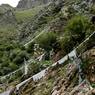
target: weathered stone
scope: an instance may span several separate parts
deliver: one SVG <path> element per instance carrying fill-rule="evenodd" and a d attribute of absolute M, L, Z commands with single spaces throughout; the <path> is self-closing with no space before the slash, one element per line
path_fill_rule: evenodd
<path fill-rule="evenodd" d="M 47 4 L 50 2 L 54 2 L 58 0 L 20 0 L 17 6 L 17 8 L 27 9 L 35 7 L 40 5 Z"/>

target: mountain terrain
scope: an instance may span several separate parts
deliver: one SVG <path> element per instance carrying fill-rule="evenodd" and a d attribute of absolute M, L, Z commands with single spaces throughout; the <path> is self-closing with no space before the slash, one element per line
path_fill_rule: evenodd
<path fill-rule="evenodd" d="M 19 1 L 19 4 L 17 5 L 17 9 L 18 8 L 26 9 L 36 7 L 40 5 L 46 4 L 52 1 L 56 1 L 54 0 L 23 0 Z"/>
<path fill-rule="evenodd" d="M 95 93 L 95 1 L 93 0 L 20 0 L 16 8 L 14 8 L 7 4 L 2 4 L 0 7 L 0 95 L 94 95 Z"/>

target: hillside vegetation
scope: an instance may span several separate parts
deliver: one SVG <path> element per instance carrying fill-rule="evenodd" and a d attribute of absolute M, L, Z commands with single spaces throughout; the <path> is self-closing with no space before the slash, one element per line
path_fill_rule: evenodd
<path fill-rule="evenodd" d="M 11 6 L 7 5 L 1 5 L 0 8 L 0 81 L 1 85 L 0 88 L 0 92 L 8 91 L 6 95 L 62 95 L 93 95 L 95 86 L 95 31 L 95 5 L 94 1 L 86 0 L 46 0 L 46 2 L 39 0 L 35 1 L 31 0 L 21 0 L 16 8 L 12 8 Z M 45 68 L 45 76 L 43 74 Z M 19 89 L 16 87 L 20 85 Z M 38 73 L 42 71 L 42 74 Z M 34 5 L 31 3 L 33 1 Z"/>
<path fill-rule="evenodd" d="M 18 23 L 28 22 L 26 21 L 28 21 L 38 13 L 43 7 L 44 6 L 38 6 L 35 8 L 24 10 L 19 10 L 15 11 L 15 15 Z"/>

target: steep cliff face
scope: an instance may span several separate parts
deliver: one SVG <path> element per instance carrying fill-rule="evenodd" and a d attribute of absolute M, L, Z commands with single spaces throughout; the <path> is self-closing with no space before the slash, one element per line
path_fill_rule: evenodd
<path fill-rule="evenodd" d="M 26 9 L 32 8 L 40 5 L 46 4 L 52 1 L 57 1 L 55 0 L 20 0 L 17 6 L 17 8 L 21 8 Z"/>

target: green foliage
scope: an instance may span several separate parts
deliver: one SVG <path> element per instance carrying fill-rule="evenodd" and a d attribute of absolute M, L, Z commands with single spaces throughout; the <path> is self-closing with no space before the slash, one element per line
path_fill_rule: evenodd
<path fill-rule="evenodd" d="M 94 89 L 95 87 L 95 83 L 94 83 L 92 84 L 91 84 Z"/>
<path fill-rule="evenodd" d="M 29 73 L 27 74 L 33 75 L 41 71 L 41 64 L 38 63 L 38 62 L 34 62 L 30 64 L 29 67 Z"/>
<path fill-rule="evenodd" d="M 85 17 L 80 16 L 76 16 L 74 17 L 68 22 L 67 29 L 68 31 L 76 33 L 76 32 L 79 33 L 80 33 L 86 29 L 87 19 L 83 18 Z"/>
<path fill-rule="evenodd" d="M 18 67 L 17 65 L 13 63 L 9 63 L 9 66 L 11 69 L 13 71 L 19 68 Z"/>
<path fill-rule="evenodd" d="M 15 81 L 13 80 L 20 80 L 20 78 L 22 75 L 23 74 L 22 71 L 17 72 L 16 74 L 12 75 L 12 77 L 7 79 L 8 82 L 11 83 Z"/>
<path fill-rule="evenodd" d="M 87 40 L 81 44 L 80 45 L 77 49 L 77 51 L 78 55 L 79 55 L 92 48 L 95 44 L 95 32 L 94 35 L 93 35 Z"/>
<path fill-rule="evenodd" d="M 22 52 L 19 52 L 13 60 L 14 63 L 18 65 L 21 65 L 24 61 L 25 58 L 27 60 L 29 58 L 28 54 L 24 51 L 20 51 Z"/>
<path fill-rule="evenodd" d="M 16 38 L 17 30 L 16 32 L 16 27 L 11 25 L 12 26 L 9 25 L 5 26 L 1 26 L 0 24 L 0 43 L 2 41 L 3 42 L 4 41 L 9 42 L 10 40 L 10 42 L 15 39 Z M 14 37 L 15 35 L 15 38 Z M 4 42 L 4 44 L 5 44 L 5 43 Z"/>
<path fill-rule="evenodd" d="M 88 69 L 90 65 L 90 60 L 86 58 L 87 59 L 83 60 L 83 64 L 81 66 L 82 70 L 86 73 L 86 72 Z"/>
<path fill-rule="evenodd" d="M 63 50 L 65 54 L 69 53 L 73 48 L 74 47 L 74 43 L 72 37 L 69 35 L 65 34 L 59 41 L 61 48 L 61 50 Z"/>
<path fill-rule="evenodd" d="M 76 16 L 70 19 L 67 24 L 65 28 L 65 30 L 64 35 L 60 38 L 58 42 L 60 43 L 60 47 L 63 52 L 63 54 L 65 54 L 69 53 L 72 49 L 78 45 L 84 40 L 87 35 L 91 34 L 91 29 L 90 31 L 91 27 L 90 24 L 89 19 L 84 16 L 77 15 L 79 16 Z"/>
<path fill-rule="evenodd" d="M 33 42 L 31 43 L 30 43 L 26 49 L 28 53 L 29 53 L 33 54 L 34 52 L 34 44 L 36 43 Z"/>
<path fill-rule="evenodd" d="M 1 68 L 0 74 L 1 76 L 13 71 L 19 68 L 19 66 L 21 66 L 24 61 L 24 58 L 27 59 L 29 58 L 29 56 L 27 52 L 25 52 L 25 48 L 19 44 L 17 43 L 5 43 L 3 44 L 4 43 L 0 44 L 0 70 Z"/>
<path fill-rule="evenodd" d="M 32 63 L 28 65 L 28 73 L 27 77 L 32 76 L 30 75 L 34 75 L 44 69 L 52 64 L 52 62 L 50 61 L 43 61 L 41 62 L 30 62 Z M 23 76 L 22 79 L 20 80 L 23 80 Z M 18 77 L 20 77 L 19 75 Z"/>
<path fill-rule="evenodd" d="M 82 41 L 85 37 L 85 33 L 90 29 L 90 23 L 88 18 L 84 16 L 82 16 L 78 15 L 80 16 L 76 16 L 72 18 L 71 17 L 71 21 L 70 19 L 66 27 L 66 31 L 68 31 L 72 37 L 75 42 L 77 41 L 78 43 Z"/>
<path fill-rule="evenodd" d="M 33 17 L 41 10 L 43 6 L 38 6 L 38 7 L 26 10 L 19 10 L 15 12 L 16 20 L 17 18 L 18 23 L 21 23 L 25 21 L 29 20 Z"/>
<path fill-rule="evenodd" d="M 55 33 L 51 32 L 46 32 L 48 33 L 43 33 L 42 35 L 38 37 L 36 41 L 39 45 L 39 46 L 45 50 L 46 51 L 50 51 L 52 48 L 54 43 L 56 43 L 57 39 L 57 35 Z"/>
<path fill-rule="evenodd" d="M 50 60 L 48 61 L 43 61 L 38 64 L 41 64 L 42 68 L 45 68 L 51 65 L 52 65 L 52 61 Z"/>
<path fill-rule="evenodd" d="M 95 14 L 95 5 L 94 5 L 90 8 L 90 12 L 93 14 Z"/>
<path fill-rule="evenodd" d="M 13 25 L 2 26 L 2 28 L 0 24 L 0 26 L 0 76 L 2 76 L 11 72 L 15 70 L 21 66 L 23 62 L 25 56 L 25 58 L 28 58 L 28 56 L 29 58 L 28 53 L 23 52 L 25 51 L 25 47 L 18 43 L 16 37 L 17 39 L 17 30 L 16 32 L 17 27 Z"/>

